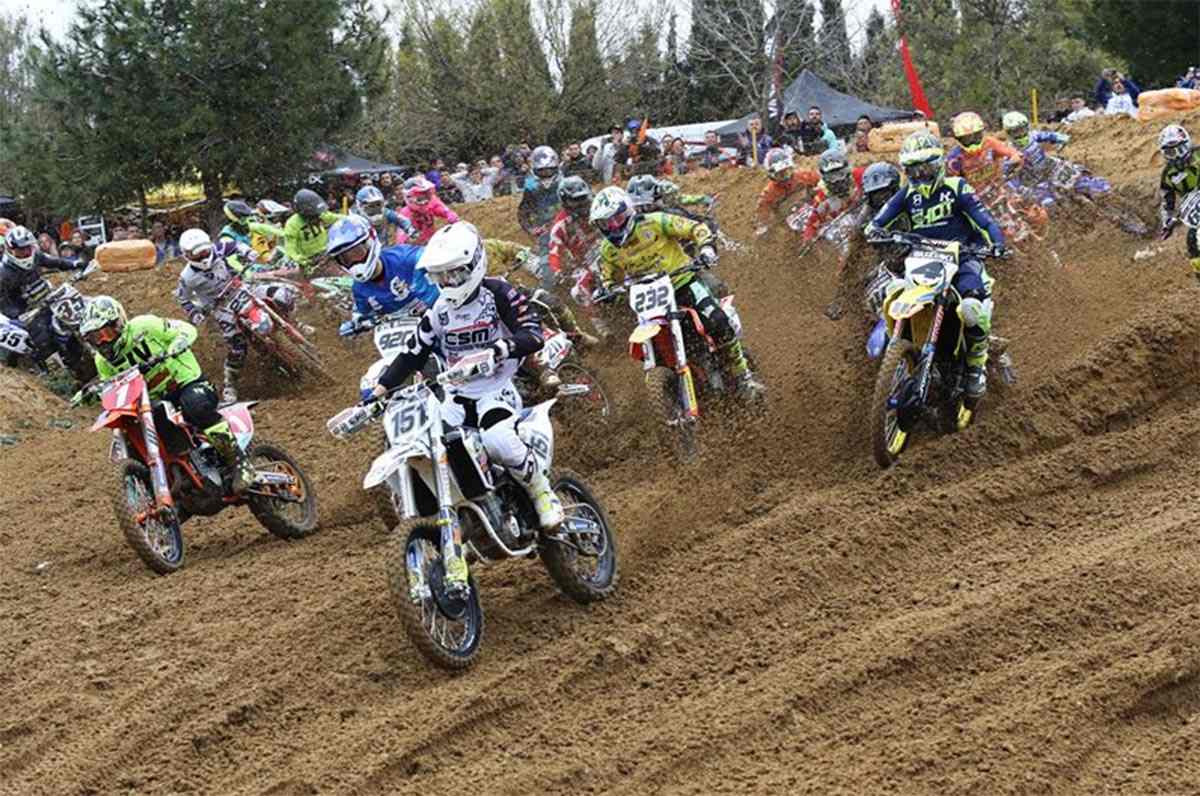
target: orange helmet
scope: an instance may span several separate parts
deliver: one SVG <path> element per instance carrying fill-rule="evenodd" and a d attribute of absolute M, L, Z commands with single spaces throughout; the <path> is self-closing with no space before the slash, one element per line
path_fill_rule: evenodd
<path fill-rule="evenodd" d="M 976 113 L 967 111 L 959 114 L 953 119 L 952 128 L 954 138 L 968 151 L 976 151 L 982 146 L 983 138 L 986 129 L 986 125 L 981 117 Z"/>

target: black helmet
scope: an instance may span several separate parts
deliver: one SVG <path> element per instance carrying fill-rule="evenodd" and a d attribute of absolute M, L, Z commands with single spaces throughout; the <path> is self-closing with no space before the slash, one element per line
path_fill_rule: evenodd
<path fill-rule="evenodd" d="M 593 196 L 590 186 L 581 176 L 573 175 L 561 180 L 558 189 L 558 196 L 563 207 L 572 215 L 587 214 L 590 208 Z"/>
<path fill-rule="evenodd" d="M 328 208 L 327 204 L 315 191 L 305 188 L 296 192 L 293 201 L 293 207 L 301 216 L 310 221 L 316 221 Z"/>
<path fill-rule="evenodd" d="M 863 190 L 871 209 L 877 211 L 882 208 L 893 195 L 899 190 L 901 178 L 899 171 L 892 163 L 883 161 L 873 163 L 866 169 L 863 175 Z"/>
<path fill-rule="evenodd" d="M 255 214 L 254 209 L 246 202 L 242 200 L 229 200 L 224 203 L 224 215 L 236 228 L 245 229 L 248 222 L 252 219 Z"/>

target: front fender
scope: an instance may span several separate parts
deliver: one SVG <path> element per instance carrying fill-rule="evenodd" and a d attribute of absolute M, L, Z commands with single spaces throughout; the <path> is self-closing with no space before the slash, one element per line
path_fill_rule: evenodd
<path fill-rule="evenodd" d="M 900 320 L 912 317 L 933 304 L 940 292 L 938 288 L 926 286 L 912 286 L 901 291 L 896 295 L 890 296 L 886 299 L 885 314 L 893 320 Z"/>
<path fill-rule="evenodd" d="M 406 463 L 409 458 L 417 456 L 426 456 L 426 452 L 415 444 L 388 449 L 378 456 L 373 462 L 363 482 L 363 489 L 368 490 L 383 483 Z"/>

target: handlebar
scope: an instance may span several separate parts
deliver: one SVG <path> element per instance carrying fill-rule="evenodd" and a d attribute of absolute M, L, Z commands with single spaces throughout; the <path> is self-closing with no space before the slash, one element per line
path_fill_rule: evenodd
<path fill-rule="evenodd" d="M 867 238 L 869 244 L 876 245 L 885 245 L 892 244 L 908 246 L 925 246 L 940 249 L 946 249 L 953 242 L 930 238 L 912 233 L 893 232 L 882 235 L 874 235 Z M 999 259 L 1008 259 L 1013 255 L 1007 248 L 1000 246 L 973 246 L 959 245 L 960 255 L 968 255 L 980 257 Z"/>
<path fill-rule="evenodd" d="M 419 323 L 420 317 L 411 315 L 402 309 L 382 316 L 368 316 L 355 320 L 343 322 L 339 327 L 339 336 L 346 337 L 352 337 L 360 335 L 386 323 L 402 320 L 410 317 L 414 324 Z"/>
<path fill-rule="evenodd" d="M 683 273 L 696 273 L 711 269 L 711 265 L 698 259 L 692 260 L 689 264 L 669 272 L 658 271 L 627 277 L 618 285 L 608 288 L 601 288 L 594 297 L 594 301 L 601 302 L 608 302 L 614 300 L 617 296 L 628 292 L 630 286 L 654 281 L 665 276 L 673 276 Z"/>

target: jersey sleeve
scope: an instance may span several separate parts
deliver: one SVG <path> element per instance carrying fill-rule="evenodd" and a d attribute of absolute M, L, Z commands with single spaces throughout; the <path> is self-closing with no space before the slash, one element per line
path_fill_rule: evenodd
<path fill-rule="evenodd" d="M 520 359 L 541 349 L 544 343 L 539 316 L 534 306 L 527 297 L 503 280 L 495 279 L 485 279 L 484 287 L 492 292 L 495 299 L 498 316 L 512 335 L 511 340 L 510 358 Z"/>
<path fill-rule="evenodd" d="M 436 338 L 428 310 L 418 325 L 417 334 L 410 338 L 409 347 L 397 354 L 381 376 L 378 384 L 390 390 L 399 386 L 413 374 L 421 370 L 425 365 L 434 349 Z"/>
<path fill-rule="evenodd" d="M 867 226 L 867 233 L 878 230 L 887 230 L 906 209 L 907 189 L 903 189 L 896 192 L 871 220 Z"/>

